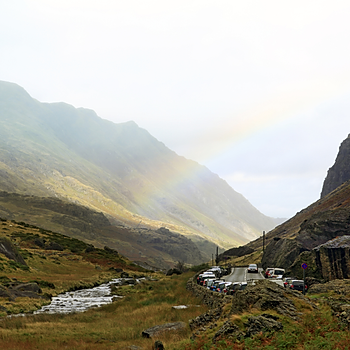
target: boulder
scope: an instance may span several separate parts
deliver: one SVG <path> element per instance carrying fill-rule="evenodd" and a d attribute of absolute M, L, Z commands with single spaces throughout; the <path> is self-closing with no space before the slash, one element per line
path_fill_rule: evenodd
<path fill-rule="evenodd" d="M 178 331 L 182 330 L 186 328 L 186 323 L 182 322 L 176 322 L 172 323 L 167 323 L 162 325 L 158 325 L 147 329 L 142 332 L 142 337 L 149 338 L 155 337 L 161 333 L 173 331 Z"/>
<path fill-rule="evenodd" d="M 12 243 L 10 240 L 5 237 L 1 237 L 0 240 L 0 254 L 4 255 L 8 258 L 15 261 L 16 262 L 21 264 L 27 266 L 27 265 L 23 258 L 20 254 L 17 249 Z"/>
<path fill-rule="evenodd" d="M 204 313 L 189 321 L 189 325 L 191 330 L 194 331 L 195 329 L 202 328 L 213 322 L 217 321 L 221 316 L 223 311 L 221 306 L 218 308 L 209 310 L 208 312 Z"/>
<path fill-rule="evenodd" d="M 52 241 L 51 241 L 47 243 L 46 242 L 45 249 L 48 250 L 63 251 L 64 249 L 65 248 L 56 242 Z"/>
<path fill-rule="evenodd" d="M 214 335 L 213 339 L 213 343 L 221 339 L 241 339 L 243 338 L 243 334 L 240 330 L 238 326 L 234 324 L 230 321 L 226 321 L 216 334 Z"/>
<path fill-rule="evenodd" d="M 268 314 L 261 314 L 263 315 L 249 317 L 248 322 L 244 325 L 248 328 L 247 329 L 245 337 L 251 337 L 262 332 L 263 333 L 272 333 L 283 329 L 283 326 L 281 322 L 277 321 L 278 317 Z"/>
<path fill-rule="evenodd" d="M 166 274 L 166 276 L 170 276 L 174 274 L 179 275 L 183 273 L 178 269 L 176 268 L 171 268 L 173 269 L 169 269 Z"/>
<path fill-rule="evenodd" d="M 163 350 L 165 349 L 163 343 L 161 341 L 157 340 L 154 344 L 153 349 L 156 350 Z"/>

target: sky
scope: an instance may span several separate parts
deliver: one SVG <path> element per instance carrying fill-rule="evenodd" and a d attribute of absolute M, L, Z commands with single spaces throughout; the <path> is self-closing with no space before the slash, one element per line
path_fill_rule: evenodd
<path fill-rule="evenodd" d="M 92 109 L 102 118 L 118 123 L 132 120 L 177 153 L 202 164 L 228 182 L 233 189 L 242 194 L 263 214 L 274 217 L 288 218 L 318 200 L 327 171 L 334 163 L 340 145 L 350 132 L 350 1 L 303 0 L 281 1 L 222 0 L 218 1 L 192 0 L 0 0 L 0 80 L 14 82 L 21 86 L 34 98 L 42 102 L 65 102 L 77 107 Z"/>

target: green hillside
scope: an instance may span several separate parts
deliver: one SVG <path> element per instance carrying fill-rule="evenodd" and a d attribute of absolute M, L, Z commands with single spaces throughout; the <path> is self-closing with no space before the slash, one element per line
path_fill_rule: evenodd
<path fill-rule="evenodd" d="M 111 221 L 131 227 L 140 227 L 157 229 L 165 227 L 174 232 L 178 232 L 201 244 L 206 240 L 223 247 L 228 247 L 243 244 L 259 236 L 262 230 L 269 230 L 276 224 L 273 219 L 265 216 L 252 206 L 243 196 L 236 192 L 223 180 L 203 166 L 179 156 L 153 137 L 145 130 L 140 128 L 133 122 L 117 124 L 99 118 L 93 111 L 75 107 L 62 103 L 41 103 L 33 99 L 20 87 L 12 83 L 0 82 L 0 190 L 28 195 L 63 198 L 105 214 Z"/>

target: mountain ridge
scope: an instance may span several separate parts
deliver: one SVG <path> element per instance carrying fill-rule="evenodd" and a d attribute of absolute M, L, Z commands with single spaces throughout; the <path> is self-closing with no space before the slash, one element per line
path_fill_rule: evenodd
<path fill-rule="evenodd" d="M 141 222 L 158 228 L 163 226 L 197 240 L 207 239 L 222 247 L 243 244 L 260 235 L 262 231 L 271 229 L 275 224 L 273 219 L 265 216 L 255 208 L 240 194 L 235 191 L 223 180 L 203 166 L 176 154 L 132 121 L 118 124 L 100 118 L 94 111 L 82 108 L 76 108 L 64 103 L 42 103 L 32 98 L 24 89 L 13 83 L 0 82 L 0 190 L 30 195 L 59 197 L 100 211 L 119 221 L 136 226 Z"/>

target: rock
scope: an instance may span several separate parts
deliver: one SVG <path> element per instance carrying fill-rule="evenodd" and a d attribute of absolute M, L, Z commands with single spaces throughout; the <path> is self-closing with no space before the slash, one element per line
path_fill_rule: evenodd
<path fill-rule="evenodd" d="M 121 272 L 121 273 L 120 277 L 123 278 L 129 278 L 129 274 L 126 272 Z"/>
<path fill-rule="evenodd" d="M 243 338 L 243 334 L 240 330 L 238 326 L 234 324 L 230 321 L 226 321 L 219 331 L 214 335 L 213 339 L 213 343 L 223 338 L 224 339 L 230 339 L 234 338 L 235 339 L 239 339 Z"/>
<path fill-rule="evenodd" d="M 186 309 L 189 307 L 185 305 L 179 305 L 177 306 L 172 306 L 172 309 Z"/>
<path fill-rule="evenodd" d="M 120 283 L 120 285 L 134 285 L 136 284 L 136 280 L 135 280 L 132 278 L 126 278 L 128 279 L 123 279 Z"/>
<path fill-rule="evenodd" d="M 37 283 L 20 283 L 16 282 L 10 284 L 6 287 L 4 286 L 0 286 L 0 297 L 4 297 L 9 298 L 9 300 L 13 301 L 18 297 L 24 297 L 35 298 L 37 299 L 42 298 L 46 299 L 48 297 L 41 295 L 42 291 Z"/>
<path fill-rule="evenodd" d="M 253 316 L 248 318 L 248 322 L 245 325 L 247 326 L 246 337 L 251 337 L 262 332 L 263 333 L 272 333 L 283 329 L 283 326 L 281 322 L 277 321 L 278 317 L 271 315 L 267 314 L 263 314 L 259 316 Z"/>
<path fill-rule="evenodd" d="M 276 237 L 274 237 L 279 239 L 272 239 L 266 248 L 261 261 L 263 269 L 265 269 L 272 266 L 286 269 L 291 265 L 300 254 L 305 250 L 302 244 L 295 239 L 288 239 Z"/>
<path fill-rule="evenodd" d="M 300 293 L 285 288 L 275 283 L 268 280 L 261 280 L 256 282 L 256 285 L 250 286 L 243 291 L 237 291 L 233 296 L 231 310 L 231 314 L 239 314 L 243 312 L 248 312 L 252 308 L 264 311 L 267 310 L 274 310 L 278 313 L 289 317 L 294 320 L 297 320 L 299 315 L 292 299 L 296 297 L 311 305 L 312 307 L 316 307 L 311 302 Z"/>
<path fill-rule="evenodd" d="M 345 296 L 350 294 L 350 279 L 346 279 L 342 280 L 333 280 L 326 283 L 320 283 L 311 285 L 307 292 L 310 294 L 317 294 L 326 293 L 334 291 L 336 291 L 336 293 L 340 295 Z"/>
<path fill-rule="evenodd" d="M 173 269 L 169 269 L 166 274 L 166 276 L 170 276 L 174 274 L 179 275 L 183 273 L 178 269 L 176 268 L 171 268 Z"/>
<path fill-rule="evenodd" d="M 104 246 L 104 250 L 109 253 L 117 256 L 119 255 L 117 251 L 114 249 L 107 247 L 109 246 Z"/>
<path fill-rule="evenodd" d="M 96 249 L 93 245 L 89 244 L 88 244 L 85 250 L 86 253 L 89 253 L 95 251 Z"/>
<path fill-rule="evenodd" d="M 163 350 L 165 349 L 163 343 L 161 341 L 157 340 L 154 345 L 153 348 L 155 350 Z"/>
<path fill-rule="evenodd" d="M 37 283 L 21 283 L 23 284 L 19 284 L 13 287 L 13 290 L 20 291 L 30 292 L 37 293 L 42 293 L 42 291 Z"/>
<path fill-rule="evenodd" d="M 350 179 L 350 160 L 349 156 L 350 152 L 350 134 L 340 145 L 338 154 L 334 164 L 328 171 L 326 178 L 324 181 L 322 190 L 321 195 L 321 199 L 327 195 L 345 182 Z"/>
<path fill-rule="evenodd" d="M 37 238 L 32 242 L 36 245 L 41 248 L 44 248 L 45 246 L 45 239 L 41 238 Z"/>
<path fill-rule="evenodd" d="M 158 325 L 147 329 L 142 332 L 142 337 L 151 338 L 158 335 L 159 334 L 165 332 L 182 330 L 186 328 L 186 324 L 183 322 L 175 322 L 173 323 L 167 323 L 162 325 Z"/>
<path fill-rule="evenodd" d="M 20 254 L 17 249 L 12 243 L 10 240 L 5 237 L 1 237 L 0 240 L 0 254 L 4 255 L 8 258 L 15 261 L 16 262 L 21 264 L 27 266 L 27 265 L 23 258 Z"/>
<path fill-rule="evenodd" d="M 48 250 L 50 250 L 63 251 L 64 249 L 61 245 L 53 241 L 48 242 L 45 246 L 45 249 Z"/>
<path fill-rule="evenodd" d="M 217 308 L 215 309 L 209 310 L 209 311 L 201 315 L 200 315 L 193 319 L 189 321 L 189 325 L 191 330 L 194 331 L 195 329 L 202 328 L 206 326 L 210 323 L 212 323 L 218 320 L 222 314 L 223 311 L 222 308 Z"/>

